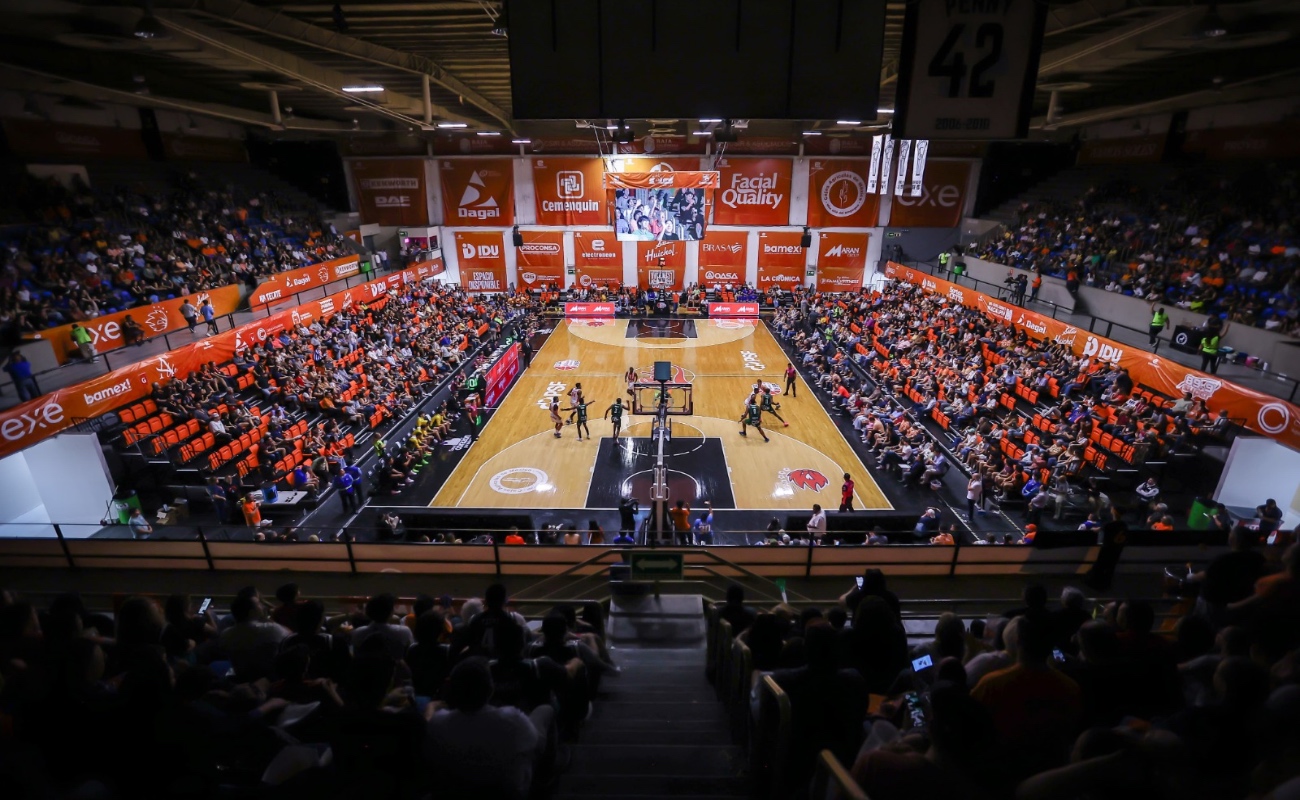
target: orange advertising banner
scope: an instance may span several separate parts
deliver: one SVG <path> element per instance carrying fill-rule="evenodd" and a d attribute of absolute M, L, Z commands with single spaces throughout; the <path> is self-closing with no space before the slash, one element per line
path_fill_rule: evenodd
<path fill-rule="evenodd" d="M 1167 132 L 1115 139 L 1092 139 L 1084 141 L 1080 146 L 1076 164 L 1096 164 L 1158 163 L 1163 155 L 1167 139 Z"/>
<path fill-rule="evenodd" d="M 703 265 L 710 265 L 732 267 L 743 270 L 746 263 L 748 235 L 748 231 L 724 231 L 709 228 L 699 245 L 698 264 Z"/>
<path fill-rule="evenodd" d="M 1181 397 L 1185 391 L 1204 401 L 1213 412 L 1225 408 L 1232 419 L 1244 419 L 1247 427 L 1293 448 L 1300 448 L 1300 407 L 1185 366 L 1144 350 L 1096 335 L 1034 312 L 1010 305 L 972 289 L 890 262 L 885 269 L 885 276 L 919 285 L 928 292 L 942 294 L 952 302 L 981 311 L 988 316 L 1022 330 L 1033 339 L 1047 339 L 1070 348 L 1074 354 L 1120 365 L 1127 370 L 1134 382 L 1170 397 Z"/>
<path fill-rule="evenodd" d="M 621 264 L 613 265 L 590 265 L 580 264 L 575 267 L 575 285 L 582 288 L 592 289 L 600 287 L 607 287 L 616 289 L 623 284 L 623 268 Z"/>
<path fill-rule="evenodd" d="M 223 363 L 253 344 L 269 340 L 280 332 L 297 324 L 328 316 L 362 302 L 372 302 L 382 297 L 391 289 L 417 280 L 416 271 L 407 269 L 246 324 L 237 328 L 115 370 L 99 377 L 63 388 L 0 412 L 0 457 L 26 448 L 73 425 L 80 419 L 90 419 L 148 397 L 152 383 L 186 377 L 211 362 Z"/>
<path fill-rule="evenodd" d="M 915 197 L 893 195 L 889 226 L 894 227 L 955 227 L 960 225 L 964 210 L 966 193 L 970 172 L 970 162 L 930 160 L 926 167 L 922 183 L 922 195 Z"/>
<path fill-rule="evenodd" d="M 604 164 L 600 158 L 554 157 L 531 159 L 532 164 L 537 223 L 543 225 L 565 226 L 586 225 L 604 225 L 607 221 L 604 205 L 605 193 L 603 186 Z"/>
<path fill-rule="evenodd" d="M 417 279 L 422 279 L 426 277 L 433 277 L 445 273 L 446 269 L 445 264 L 441 256 L 436 256 L 431 259 L 414 263 L 410 265 L 410 269 L 415 271 Z"/>
<path fill-rule="evenodd" d="M 607 267 L 616 267 L 620 277 L 622 273 L 623 255 L 623 243 L 618 241 L 614 233 L 597 233 L 580 231 L 574 233 L 574 253 L 576 266 Z"/>
<path fill-rule="evenodd" d="M 292 299 L 294 294 L 322 286 L 358 274 L 360 270 L 359 256 L 352 255 L 345 257 L 275 274 L 256 288 L 249 299 L 250 307 L 255 309 L 267 305 Z"/>
<path fill-rule="evenodd" d="M 217 137 L 192 136 L 172 133 L 162 133 L 162 140 L 165 154 L 168 160 L 244 163 L 248 161 L 247 149 L 243 140 Z"/>
<path fill-rule="evenodd" d="M 444 224 L 448 226 L 508 226 L 514 223 L 513 171 L 512 160 L 507 158 L 443 160 L 438 163 L 442 191 Z"/>
<path fill-rule="evenodd" d="M 516 249 L 519 288 L 526 289 L 540 288 L 545 285 L 557 285 L 563 288 L 564 280 L 563 231 L 522 231 L 523 246 Z"/>
<path fill-rule="evenodd" d="M 425 160 L 416 158 L 400 159 L 371 159 L 350 161 L 359 211 L 364 222 L 388 226 L 425 226 L 429 224 L 427 194 L 425 183 Z"/>
<path fill-rule="evenodd" d="M 794 160 L 786 158 L 742 158 L 722 157 L 716 163 L 720 178 L 720 189 L 715 196 L 713 223 L 727 225 L 789 225 L 791 186 Z"/>
<path fill-rule="evenodd" d="M 458 231 L 454 234 L 459 259 L 460 285 L 469 292 L 504 292 L 508 287 L 504 242 L 505 233 L 500 231 L 486 232 Z"/>
<path fill-rule="evenodd" d="M 78 323 L 90 333 L 95 352 L 100 354 L 124 347 L 122 324 L 128 316 L 142 328 L 144 337 L 149 338 L 185 328 L 188 324 L 179 311 L 187 299 L 191 300 L 196 309 L 201 307 L 203 299 L 210 299 L 216 315 L 221 316 L 234 312 L 240 304 L 240 286 L 228 285 L 106 315 Z M 29 340 L 50 340 L 56 360 L 61 364 L 67 363 L 77 352 L 71 337 L 72 323 L 27 336 Z"/>
<path fill-rule="evenodd" d="M 640 241 L 637 243 L 637 264 L 638 286 L 643 288 L 668 289 L 684 289 L 683 285 L 686 259 L 686 243 L 681 241 L 660 242 Z"/>
<path fill-rule="evenodd" d="M 857 291 L 863 286 L 869 237 L 868 233 L 834 233 L 823 232 L 819 234 L 818 251 L 817 290 L 834 292 L 845 291 Z"/>
<path fill-rule="evenodd" d="M 879 196 L 868 192 L 867 176 L 870 166 L 870 160 L 812 159 L 809 163 L 808 223 L 812 227 L 872 227 L 878 225 L 879 207 Z"/>
<path fill-rule="evenodd" d="M 3 130 L 10 149 L 14 155 L 22 157 L 86 157 L 146 160 L 149 156 L 140 130 L 124 129 L 54 122 L 36 119 L 3 119 Z"/>
<path fill-rule="evenodd" d="M 777 285 L 786 290 L 804 283 L 807 258 L 807 250 L 801 246 L 802 233 L 797 231 L 760 231 L 759 238 L 758 266 L 756 281 L 757 288 L 765 291 Z"/>

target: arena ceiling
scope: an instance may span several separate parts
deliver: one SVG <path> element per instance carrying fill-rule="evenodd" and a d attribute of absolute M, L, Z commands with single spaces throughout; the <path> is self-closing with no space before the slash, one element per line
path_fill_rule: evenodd
<path fill-rule="evenodd" d="M 358 135 L 395 131 L 437 130 L 438 123 L 466 123 L 465 132 L 494 131 L 521 136 L 581 136 L 574 122 L 515 121 L 511 114 L 510 65 L 497 0 L 353 0 L 340 3 L 268 0 L 6 0 L 0 39 L 0 88 L 178 110 L 246 124 L 285 136 Z M 1300 93 L 1300 3 L 1295 0 L 1247 0 L 1209 5 L 1203 0 L 1079 0 L 1050 3 L 1032 127 L 1039 135 L 1112 119 Z M 888 3 L 880 106 L 892 108 L 905 2 Z M 810 127 L 846 134 L 852 129 L 833 120 L 750 121 L 750 135 L 795 136 Z M 688 133 L 699 125 L 695 120 L 631 120 L 635 133 Z M 344 91 L 357 86 L 383 86 L 379 94 Z M 859 130 L 878 130 L 888 112 Z M 1220 36 L 1206 36 L 1207 19 L 1220 29 Z"/>

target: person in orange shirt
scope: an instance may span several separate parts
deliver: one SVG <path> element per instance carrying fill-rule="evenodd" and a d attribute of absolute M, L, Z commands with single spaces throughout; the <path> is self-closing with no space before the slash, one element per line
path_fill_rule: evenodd
<path fill-rule="evenodd" d="M 241 505 L 246 525 L 256 528 L 262 526 L 263 522 L 260 512 L 260 505 L 251 493 L 244 496 Z"/>
<path fill-rule="evenodd" d="M 1173 518 L 1167 514 L 1158 521 L 1151 524 L 1151 530 L 1168 531 L 1174 530 Z"/>
<path fill-rule="evenodd" d="M 511 545 L 524 545 L 527 543 L 520 533 L 517 527 L 512 527 L 504 539 L 504 544 Z"/>

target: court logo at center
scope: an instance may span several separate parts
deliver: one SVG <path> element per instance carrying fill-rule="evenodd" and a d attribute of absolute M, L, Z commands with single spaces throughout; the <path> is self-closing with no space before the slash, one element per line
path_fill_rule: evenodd
<path fill-rule="evenodd" d="M 554 367 L 556 370 L 565 371 L 569 371 L 577 369 L 580 365 L 580 361 L 571 359 L 569 360 L 564 360 L 555 362 Z"/>
<path fill-rule="evenodd" d="M 521 467 L 516 467 L 499 472 L 490 479 L 489 486 L 496 492 L 509 495 L 522 494 L 540 490 L 549 487 L 548 475 L 544 472 L 535 468 Z"/>
<path fill-rule="evenodd" d="M 819 492 L 829 484 L 828 478 L 822 473 L 812 469 L 803 468 L 792 470 L 781 470 L 778 478 L 798 488 L 815 492 Z"/>

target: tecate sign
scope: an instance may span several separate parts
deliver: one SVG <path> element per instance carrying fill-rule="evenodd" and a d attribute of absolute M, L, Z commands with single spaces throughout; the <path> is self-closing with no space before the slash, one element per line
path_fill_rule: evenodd
<path fill-rule="evenodd" d="M 721 203 L 734 209 L 740 206 L 757 206 L 777 208 L 785 196 L 776 192 L 778 178 L 776 172 L 769 175 L 761 173 L 753 177 L 740 174 L 733 174 L 730 186 L 721 193 Z"/>

